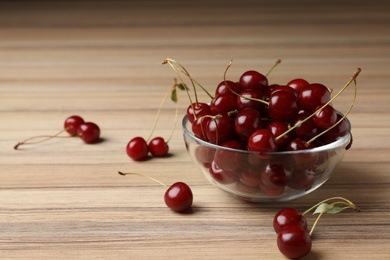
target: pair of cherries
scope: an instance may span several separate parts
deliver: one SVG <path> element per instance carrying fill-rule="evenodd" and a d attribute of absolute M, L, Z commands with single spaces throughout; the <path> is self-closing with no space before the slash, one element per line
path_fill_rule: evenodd
<path fill-rule="evenodd" d="M 161 137 L 156 137 L 147 142 L 143 137 L 135 137 L 129 141 L 126 147 L 126 152 L 129 157 L 136 161 L 140 161 L 144 160 L 148 157 L 149 151 L 153 157 L 163 157 L 168 155 L 169 150 L 169 146 L 167 142 Z"/>
<path fill-rule="evenodd" d="M 90 144 L 96 143 L 100 141 L 100 129 L 98 125 L 92 122 L 87 122 L 81 117 L 77 115 L 73 115 L 65 119 L 64 127 L 61 131 L 54 135 L 45 135 L 35 136 L 28 138 L 23 141 L 17 143 L 14 147 L 15 150 L 19 148 L 22 145 L 38 143 L 54 138 L 67 137 L 80 137 L 85 143 Z M 62 132 L 66 132 L 71 136 L 61 136 Z"/>
<path fill-rule="evenodd" d="M 334 197 L 323 200 L 301 214 L 295 209 L 290 207 L 281 209 L 280 211 L 276 213 L 273 219 L 273 227 L 277 235 L 277 246 L 280 252 L 288 258 L 295 259 L 303 257 L 311 251 L 312 245 L 312 241 L 311 237 L 318 222 L 322 215 L 326 213 L 335 214 L 349 208 L 355 210 L 356 212 L 360 212 L 360 210 L 354 203 L 347 199 L 342 197 Z M 309 232 L 307 220 L 305 215 L 315 209 L 314 214 L 319 213 Z"/>

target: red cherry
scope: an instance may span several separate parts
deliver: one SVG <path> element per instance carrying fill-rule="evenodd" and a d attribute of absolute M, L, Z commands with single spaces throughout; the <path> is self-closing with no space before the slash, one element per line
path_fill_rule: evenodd
<path fill-rule="evenodd" d="M 284 133 L 288 130 L 288 125 L 285 124 L 285 123 L 278 121 L 273 121 L 267 125 L 267 129 L 269 129 L 273 135 L 274 138 L 276 138 Z M 291 134 L 289 133 L 284 135 L 279 139 L 276 141 L 277 147 L 278 145 L 278 150 L 283 150 L 291 138 Z"/>
<path fill-rule="evenodd" d="M 308 84 L 310 83 L 305 80 L 300 78 L 296 78 L 287 83 L 287 87 L 288 86 L 296 91 L 298 94 L 299 95 Z"/>
<path fill-rule="evenodd" d="M 148 148 L 151 154 L 156 157 L 162 157 L 167 155 L 169 150 L 169 146 L 168 145 L 162 137 L 156 137 L 152 139 L 151 139 L 148 145 Z"/>
<path fill-rule="evenodd" d="M 268 129 L 260 129 L 256 131 L 249 137 L 248 144 L 248 150 L 252 151 L 261 152 L 273 152 L 277 151 L 277 145 L 276 145 L 272 134 L 270 130 Z"/>
<path fill-rule="evenodd" d="M 247 108 L 240 111 L 235 118 L 234 122 L 234 126 L 236 134 L 241 138 L 244 139 L 248 139 L 251 134 L 257 130 L 261 128 L 262 124 L 261 114 L 256 110 L 251 108 Z"/>
<path fill-rule="evenodd" d="M 221 144 L 226 141 L 233 138 L 234 136 L 234 121 L 229 116 L 225 115 L 218 115 L 220 116 L 215 116 L 213 119 L 209 120 L 206 126 L 206 136 L 210 143 L 217 144 Z"/>
<path fill-rule="evenodd" d="M 128 156 L 134 160 L 136 160 L 137 161 L 146 159 L 148 154 L 149 150 L 148 146 L 144 138 L 140 137 L 135 137 L 129 141 L 126 147 L 126 151 Z"/>
<path fill-rule="evenodd" d="M 208 104 L 199 102 L 198 103 L 194 103 L 188 107 L 186 112 L 188 120 L 192 123 L 196 118 L 207 115 L 211 115 L 211 112 L 210 107 Z"/>
<path fill-rule="evenodd" d="M 329 143 L 334 141 L 338 138 L 344 136 L 349 130 L 349 126 L 346 120 L 342 120 L 342 121 L 327 132 L 324 135 L 322 139 L 325 140 L 326 143 Z M 339 113 L 337 113 L 337 118 L 336 122 L 338 122 L 343 116 Z"/>
<path fill-rule="evenodd" d="M 297 97 L 289 92 L 285 91 L 277 91 L 272 94 L 271 94 L 269 102 L 268 111 L 270 118 L 277 121 L 292 121 L 297 115 L 299 110 L 298 108 Z"/>
<path fill-rule="evenodd" d="M 329 128 L 334 125 L 337 121 L 337 114 L 333 107 L 329 105 L 327 105 L 320 111 L 315 114 L 312 118 L 315 125 L 319 128 L 324 130 Z M 319 109 L 322 106 L 315 108 L 315 111 Z"/>
<path fill-rule="evenodd" d="M 259 111 L 263 111 L 265 107 L 265 104 L 257 100 L 263 100 L 264 96 L 262 91 L 255 89 L 245 89 L 247 90 L 243 90 L 240 94 L 240 96 L 237 96 L 237 108 L 238 110 L 242 110 L 246 108 L 251 108 L 255 109 Z"/>
<path fill-rule="evenodd" d="M 74 115 L 67 118 L 64 123 L 64 129 L 72 136 L 77 136 L 77 131 L 80 125 L 84 123 L 84 120 L 80 116 Z"/>
<path fill-rule="evenodd" d="M 211 119 L 211 117 L 207 116 L 200 116 L 202 117 L 197 117 L 197 118 L 192 124 L 192 130 L 195 136 L 202 140 L 208 141 L 207 140 L 206 131 L 207 124 Z"/>
<path fill-rule="evenodd" d="M 306 115 L 304 114 L 303 114 L 298 115 L 298 116 L 293 123 L 293 126 L 298 125 L 293 131 L 295 136 L 303 139 L 308 140 L 312 138 L 318 134 L 318 129 L 312 118 L 307 119 L 305 122 L 301 123 L 302 121 L 306 119 Z"/>
<path fill-rule="evenodd" d="M 242 90 L 251 89 L 256 89 L 260 90 L 264 92 L 267 89 L 268 85 L 268 81 L 267 77 L 262 74 L 258 72 L 253 70 L 249 70 L 249 71 L 244 72 L 241 76 L 239 80 L 239 85 Z"/>
<path fill-rule="evenodd" d="M 314 83 L 306 86 L 300 94 L 299 97 L 299 104 L 302 109 L 309 113 L 313 113 L 318 106 L 323 105 L 328 102 L 331 98 L 331 94 L 328 89 L 323 85 L 318 83 Z"/>
<path fill-rule="evenodd" d="M 232 81 L 226 80 L 226 84 L 225 85 L 225 81 L 220 82 L 215 91 L 215 98 L 219 97 L 219 96 L 227 94 L 235 96 L 235 94 L 231 91 L 233 91 L 236 93 L 240 93 L 241 89 L 236 83 Z"/>
<path fill-rule="evenodd" d="M 212 115 L 222 114 L 226 114 L 237 109 L 236 100 L 236 96 L 229 94 L 223 94 L 225 95 L 220 95 L 214 99 L 212 101 L 210 105 L 210 110 Z"/>
<path fill-rule="evenodd" d="M 271 90 L 270 89 L 270 94 L 269 96 L 279 91 L 283 91 L 288 92 L 292 94 L 296 97 L 298 98 L 299 95 L 297 91 L 294 89 L 288 86 L 279 85 L 277 86 L 273 86 Z"/>
<path fill-rule="evenodd" d="M 296 225 L 300 226 L 304 229 L 307 230 L 307 221 L 305 217 L 301 215 L 298 211 L 292 208 L 284 208 L 279 211 L 274 217 L 273 222 L 273 226 L 276 233 L 278 233 L 282 230 L 288 226 L 292 225 Z"/>
<path fill-rule="evenodd" d="M 98 142 L 100 139 L 100 130 L 98 126 L 94 123 L 90 122 L 86 122 L 82 124 L 80 124 L 78 129 L 77 131 L 77 135 L 86 143 L 90 144 Z"/>
<path fill-rule="evenodd" d="M 312 245 L 312 241 L 310 236 L 307 230 L 298 225 L 291 225 L 286 227 L 278 233 L 277 241 L 277 245 L 281 253 L 287 257 L 293 259 L 300 258 L 308 254 L 311 250 Z"/>
<path fill-rule="evenodd" d="M 164 200 L 167 206 L 171 209 L 176 212 L 182 212 L 187 210 L 192 207 L 193 199 L 193 194 L 189 186 L 186 184 L 182 182 L 176 182 L 169 187 L 165 193 L 164 198 Z"/>

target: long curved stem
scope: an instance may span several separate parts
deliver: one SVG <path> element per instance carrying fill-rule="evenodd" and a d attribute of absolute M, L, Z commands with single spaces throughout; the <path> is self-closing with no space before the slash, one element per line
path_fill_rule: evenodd
<path fill-rule="evenodd" d="M 337 201 L 339 202 L 335 202 L 328 205 L 324 208 L 316 219 L 309 233 L 309 236 L 313 236 L 312 235 L 320 219 L 324 213 L 325 213 L 331 208 L 336 205 L 345 205 L 344 209 L 350 208 L 353 209 L 357 209 L 356 205 L 355 204 L 343 201 Z"/>
<path fill-rule="evenodd" d="M 332 200 L 341 200 L 347 202 L 345 203 L 354 204 L 351 201 L 343 197 L 330 197 L 332 198 L 328 198 L 316 204 L 301 214 L 303 215 L 303 216 L 310 212 L 316 208 L 320 205 L 324 203 L 328 202 Z"/>
<path fill-rule="evenodd" d="M 42 135 L 30 137 L 22 141 L 17 143 L 14 147 L 15 151 L 19 146 L 29 144 L 34 144 L 43 142 L 49 140 L 53 138 L 69 138 L 74 136 L 58 136 L 67 130 L 65 128 L 54 135 Z M 35 139 L 42 139 L 40 140 L 34 141 L 30 141 Z"/>
<path fill-rule="evenodd" d="M 324 108 L 328 105 L 332 103 L 353 81 L 356 81 L 356 77 L 358 76 L 362 69 L 358 68 L 351 78 L 339 92 L 334 95 L 331 99 L 318 109 L 304 119 L 302 121 L 290 128 L 286 131 L 275 138 L 275 141 L 277 141 L 284 136 L 292 131 L 297 127 L 301 125 L 307 121 Z"/>
<path fill-rule="evenodd" d="M 162 182 L 154 178 L 143 174 L 131 172 L 124 172 L 118 171 L 118 175 L 119 174 L 123 176 L 130 175 L 135 175 L 147 178 L 167 188 L 168 186 Z"/>

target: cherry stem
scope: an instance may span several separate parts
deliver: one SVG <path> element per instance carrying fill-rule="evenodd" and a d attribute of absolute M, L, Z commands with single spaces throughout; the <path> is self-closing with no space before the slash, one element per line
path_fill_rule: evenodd
<path fill-rule="evenodd" d="M 275 63 L 265 75 L 265 77 L 269 77 L 268 76 L 274 69 L 275 68 L 281 63 L 281 59 L 278 59 Z"/>
<path fill-rule="evenodd" d="M 339 92 L 335 94 L 332 98 L 318 109 L 310 115 L 297 124 L 290 128 L 286 131 L 275 138 L 275 141 L 277 141 L 287 134 L 294 130 L 294 129 L 307 121 L 324 108 L 328 105 L 332 103 L 352 82 L 356 82 L 356 78 L 359 74 L 362 71 L 360 70 L 362 69 L 358 68 L 351 78 Z M 349 108 L 352 109 L 352 108 L 353 107 Z M 332 126 L 333 127 L 336 125 Z"/>
<path fill-rule="evenodd" d="M 14 147 L 15 150 L 17 150 L 21 145 L 32 144 L 40 143 L 51 139 L 54 138 L 65 138 L 74 137 L 72 136 L 58 136 L 67 130 L 65 129 L 63 129 L 56 134 L 54 135 L 43 135 L 30 137 L 22 141 L 17 143 Z M 34 141 L 30 141 L 34 139 L 42 139 L 40 140 Z"/>
<path fill-rule="evenodd" d="M 123 176 L 130 175 L 135 175 L 147 178 L 167 188 L 168 186 L 162 182 L 154 178 L 143 174 L 131 172 L 124 172 L 118 171 L 118 175 L 119 174 Z"/>
<path fill-rule="evenodd" d="M 238 93 L 231 89 L 227 83 L 226 78 L 227 71 L 228 71 L 232 64 L 232 62 L 233 60 L 231 59 L 224 72 L 223 78 L 226 86 L 234 95 L 241 97 L 248 100 L 255 101 L 262 103 L 268 106 L 269 104 L 269 102 L 265 101 L 265 100 L 253 98 L 242 95 Z"/>
<path fill-rule="evenodd" d="M 159 106 L 154 122 L 153 126 L 148 138 L 147 138 L 146 142 L 149 142 L 152 137 L 157 125 L 162 109 L 163 105 L 165 102 L 168 96 L 177 86 L 177 81 L 178 80 L 174 79 L 174 83 L 165 94 Z M 171 133 L 166 143 L 169 141 L 173 133 L 173 131 L 175 127 L 177 119 L 178 110 L 177 105 L 177 101 L 176 103 L 176 107 L 175 118 L 172 130 L 171 129 Z"/>
<path fill-rule="evenodd" d="M 316 204 L 301 214 L 303 215 L 303 216 L 310 212 L 316 208 L 320 205 L 329 201 L 334 200 L 341 200 L 347 202 L 345 203 L 354 204 L 351 201 L 345 198 L 341 197 L 333 197 L 326 199 Z"/>
<path fill-rule="evenodd" d="M 182 64 L 181 64 L 175 60 L 168 58 L 164 60 L 163 63 L 164 64 L 168 63 L 175 71 L 178 75 L 178 71 L 179 71 L 189 78 L 193 87 L 194 91 L 195 101 L 197 105 L 199 103 L 198 99 L 196 87 L 195 85 L 197 85 L 211 98 L 209 99 L 214 99 L 214 97 L 197 81 L 192 77 Z"/>
<path fill-rule="evenodd" d="M 354 94 L 352 102 L 349 108 L 348 109 L 343 115 L 335 124 L 318 134 L 308 141 L 307 140 L 307 144 L 309 144 L 332 129 L 343 121 L 349 114 L 354 106 L 357 96 L 357 84 L 355 79 L 354 82 Z M 325 107 L 323 106 L 319 109 L 323 109 Z"/>
<path fill-rule="evenodd" d="M 344 205 L 346 206 L 342 209 L 352 208 L 350 209 L 355 209 L 356 211 L 360 211 L 360 209 L 353 203 L 349 201 L 337 201 L 339 202 L 334 202 L 328 205 L 324 208 L 316 219 L 309 233 L 309 236 L 313 236 L 312 235 L 320 219 L 324 213 L 325 213 L 331 208 L 336 205 Z"/>

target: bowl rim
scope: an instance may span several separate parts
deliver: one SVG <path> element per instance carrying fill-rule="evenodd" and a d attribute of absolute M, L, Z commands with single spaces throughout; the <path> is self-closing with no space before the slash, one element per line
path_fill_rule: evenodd
<path fill-rule="evenodd" d="M 185 115 L 182 120 L 182 126 L 184 135 L 192 139 L 196 142 L 202 145 L 210 148 L 224 150 L 237 152 L 246 154 L 261 155 L 290 155 L 304 153 L 311 153 L 322 152 L 332 150 L 339 148 L 343 146 L 347 146 L 351 141 L 351 136 L 350 129 L 351 131 L 351 126 L 350 122 L 346 116 L 345 119 L 348 125 L 348 132 L 343 136 L 339 138 L 335 141 L 331 143 L 310 149 L 294 151 L 288 151 L 266 152 L 261 152 L 245 150 L 242 150 L 225 147 L 210 143 L 201 139 L 197 137 L 186 127 L 189 122 L 187 115 Z"/>

